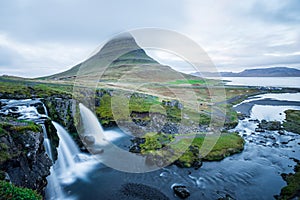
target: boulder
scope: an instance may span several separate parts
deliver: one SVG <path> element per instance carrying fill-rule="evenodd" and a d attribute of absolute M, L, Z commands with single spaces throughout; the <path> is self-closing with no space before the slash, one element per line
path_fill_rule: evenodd
<path fill-rule="evenodd" d="M 84 143 L 87 145 L 93 145 L 95 143 L 95 139 L 94 136 L 88 135 L 86 136 L 84 136 Z"/>
<path fill-rule="evenodd" d="M 174 192 L 179 198 L 184 199 L 190 196 L 190 192 L 189 191 L 186 187 L 187 186 L 181 185 L 175 185 L 174 187 L 173 185 L 173 190 Z"/>

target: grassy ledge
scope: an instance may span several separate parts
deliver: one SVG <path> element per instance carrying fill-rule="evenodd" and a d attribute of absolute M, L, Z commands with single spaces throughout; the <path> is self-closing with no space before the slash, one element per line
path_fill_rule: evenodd
<path fill-rule="evenodd" d="M 39 195 L 36 191 L 26 188 L 18 187 L 5 181 L 1 181 L 0 179 L 0 199 L 13 200 L 41 200 L 43 199 L 41 195 Z"/>
<path fill-rule="evenodd" d="M 218 161 L 223 159 L 233 154 L 238 153 L 242 151 L 244 147 L 244 140 L 236 133 L 223 133 L 220 137 L 216 136 L 206 136 L 199 134 L 194 138 L 195 135 L 191 134 L 184 135 L 174 135 L 149 133 L 144 137 L 145 141 L 143 144 L 140 144 L 141 152 L 142 155 L 147 155 L 153 157 L 165 157 L 163 159 L 167 161 L 167 162 L 171 160 L 174 161 L 174 156 L 177 156 L 174 163 L 179 166 L 188 168 L 190 167 L 194 167 L 196 162 L 198 163 L 204 160 L 209 161 Z M 203 144 L 205 140 L 213 141 L 212 148 L 207 155 L 203 155 L 203 152 L 206 150 Z M 208 146 L 209 149 L 212 146 Z M 185 149 L 185 152 L 181 152 Z"/>

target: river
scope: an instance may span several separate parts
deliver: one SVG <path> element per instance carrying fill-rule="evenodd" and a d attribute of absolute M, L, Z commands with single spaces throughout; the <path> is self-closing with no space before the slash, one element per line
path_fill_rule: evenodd
<path fill-rule="evenodd" d="M 230 131 L 237 131 L 245 140 L 245 147 L 243 152 L 226 158 L 217 162 L 205 162 L 199 170 L 178 168 L 174 165 L 151 172 L 145 173 L 127 173 L 113 169 L 101 164 L 100 160 L 90 155 L 82 154 L 71 140 L 65 129 L 55 122 L 52 122 L 58 131 L 60 139 L 58 160 L 51 170 L 51 174 L 48 178 L 49 183 L 47 191 L 47 199 L 112 199 L 180 199 L 174 195 L 172 188 L 173 184 L 182 184 L 186 186 L 192 195 L 187 199 L 217 199 L 229 195 L 235 199 L 261 199 L 273 199 L 274 195 L 279 194 L 282 187 L 286 185 L 280 174 L 293 172 L 293 168 L 295 164 L 294 158 L 300 160 L 300 135 L 289 132 L 280 135 L 277 131 L 255 132 L 257 125 L 256 119 L 260 120 L 265 119 L 283 121 L 285 116 L 283 112 L 288 109 L 295 109 L 300 110 L 300 93 L 291 94 L 265 94 L 252 97 L 233 107 L 239 112 L 243 112 L 250 117 L 239 121 L 237 127 Z M 105 139 L 120 147 L 126 149 L 130 143 L 130 137 L 119 129 L 104 130 Z M 33 106 L 26 106 L 33 102 L 26 101 L 17 107 L 23 112 L 24 119 L 38 119 L 39 115 Z M 11 103 L 19 104 L 13 101 Z"/>
<path fill-rule="evenodd" d="M 173 184 L 183 184 L 190 190 L 191 194 L 190 199 L 217 199 L 228 194 L 236 199 L 273 199 L 273 196 L 280 193 L 281 188 L 286 185 L 280 174 L 292 172 L 295 164 L 293 158 L 300 159 L 300 147 L 299 149 L 300 136 L 290 132 L 281 135 L 276 131 L 267 131 L 263 133 L 254 132 L 258 123 L 251 121 L 255 119 L 266 119 L 282 121 L 284 116 L 282 112 L 288 109 L 300 109 L 299 105 L 284 105 L 274 106 L 274 102 L 300 102 L 300 93 L 295 94 L 269 94 L 256 96 L 236 106 L 237 112 L 242 105 L 251 103 L 251 101 L 264 100 L 264 105 L 255 105 L 250 107 L 250 117 L 240 121 L 237 127 L 233 131 L 238 131 L 244 138 L 246 142 L 244 152 L 231 156 L 219 162 L 204 162 L 203 166 L 198 170 L 190 169 L 182 169 L 175 166 L 170 166 L 153 172 L 145 173 L 128 173 L 122 172 L 100 165 L 93 170 L 87 175 L 88 181 L 79 180 L 72 184 L 65 187 L 66 192 L 79 199 L 93 199 L 97 198 L 106 199 L 140 199 L 138 193 L 141 192 L 137 184 L 132 186 L 136 192 L 129 196 L 124 191 L 124 186 L 129 183 L 134 183 L 149 186 L 158 190 L 171 199 L 178 199 L 173 193 L 171 188 Z M 116 138 L 117 141 L 126 141 L 126 135 Z M 118 130 L 118 133 L 122 135 L 122 131 Z"/>

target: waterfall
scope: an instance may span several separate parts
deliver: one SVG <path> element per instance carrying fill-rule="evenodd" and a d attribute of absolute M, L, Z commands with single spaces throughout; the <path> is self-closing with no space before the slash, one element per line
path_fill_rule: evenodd
<path fill-rule="evenodd" d="M 88 146 L 92 153 L 94 153 L 98 160 L 99 160 L 105 165 L 120 171 L 135 173 L 152 171 L 156 169 L 154 165 L 146 165 L 145 157 L 130 153 L 128 151 L 118 147 L 118 146 L 114 145 L 113 141 L 121 137 L 124 137 L 124 133 L 122 133 L 115 131 L 105 131 L 102 127 L 94 113 L 84 105 L 80 103 L 79 105 L 81 120 L 82 118 L 83 129 L 83 133 L 79 133 L 85 137 L 95 138 L 95 143 Z"/>
<path fill-rule="evenodd" d="M 51 160 L 54 164 L 50 169 L 50 174 L 47 178 L 48 184 L 46 190 L 46 199 L 57 200 L 74 199 L 74 197 L 66 197 L 62 189 L 62 185 L 69 185 L 73 183 L 78 179 L 85 180 L 87 179 L 87 173 L 91 170 L 96 166 L 98 162 L 94 157 L 80 152 L 80 151 L 68 132 L 60 125 L 56 122 L 52 122 L 57 131 L 59 139 L 59 145 L 57 149 L 58 155 L 56 162 L 53 157 L 50 138 L 49 140 L 48 135 L 44 122 L 48 117 L 48 113 L 46 108 L 44 104 L 38 99 L 32 100 L 33 99 L 19 100 L 1 100 L 0 101 L 3 105 L 0 110 L 0 115 L 11 115 L 18 119 L 34 121 L 37 124 L 41 125 L 43 131 L 44 141 L 44 145 L 46 153 Z M 40 114 L 35 106 L 38 104 L 42 104 L 45 114 Z"/>
<path fill-rule="evenodd" d="M 45 115 L 48 116 L 48 112 L 46 107 L 43 102 L 42 105 L 44 109 Z"/>
<path fill-rule="evenodd" d="M 48 137 L 45 125 L 43 124 L 41 124 L 43 130 L 44 140 L 44 144 L 46 152 L 48 156 L 51 160 L 53 163 L 53 158 L 51 146 L 51 143 Z"/>

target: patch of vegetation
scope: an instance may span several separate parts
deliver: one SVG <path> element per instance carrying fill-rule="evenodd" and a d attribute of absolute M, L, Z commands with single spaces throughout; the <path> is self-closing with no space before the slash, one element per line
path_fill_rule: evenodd
<path fill-rule="evenodd" d="M 2 163 L 12 158 L 14 156 L 8 152 L 8 146 L 4 143 L 0 143 L 0 163 Z"/>
<path fill-rule="evenodd" d="M 200 85 L 207 84 L 208 81 L 209 83 L 209 80 L 199 79 L 185 79 L 181 80 L 178 80 L 170 82 L 167 83 L 170 84 L 189 84 L 193 85 L 198 84 Z"/>
<path fill-rule="evenodd" d="M 298 161 L 298 163 L 295 167 L 295 173 L 293 174 L 282 174 L 282 176 L 287 183 L 287 186 L 283 187 L 280 194 L 277 198 L 278 199 L 283 200 L 296 199 L 300 197 L 300 164 Z"/>
<path fill-rule="evenodd" d="M 155 152 L 155 151 L 160 149 L 164 147 L 170 143 L 173 139 L 174 137 L 171 135 L 164 134 L 160 133 L 149 133 L 145 135 L 145 143 L 141 144 L 140 145 L 141 149 L 141 153 L 148 153 Z"/>
<path fill-rule="evenodd" d="M 283 122 L 283 126 L 285 130 L 296 133 L 300 134 L 300 110 L 286 110 L 285 113 L 286 115 L 285 122 Z"/>
<path fill-rule="evenodd" d="M 223 133 L 220 137 L 213 135 L 204 137 L 200 135 L 200 136 L 195 137 L 191 143 L 191 139 L 182 139 L 176 144 L 174 144 L 180 146 L 178 147 L 187 146 L 188 146 L 189 143 L 192 146 L 198 147 L 200 151 L 199 153 L 199 157 L 200 157 L 204 160 L 213 161 L 220 160 L 233 154 L 238 153 L 242 151 L 244 147 L 244 140 L 236 133 Z M 201 156 L 201 149 L 205 139 L 209 140 L 210 141 L 216 141 L 216 143 L 212 142 L 211 145 L 215 144 L 214 145 L 207 155 L 203 156 L 202 154 Z M 209 146 L 203 148 L 211 148 L 210 144 Z"/>
<path fill-rule="evenodd" d="M 200 113 L 199 116 L 199 125 L 209 125 L 211 121 L 211 116 L 207 115 L 209 114 Z"/>
<path fill-rule="evenodd" d="M 1 199 L 12 200 L 42 200 L 42 196 L 35 191 L 27 188 L 18 187 L 5 181 L 0 181 L 0 197 Z"/>
<path fill-rule="evenodd" d="M 185 167 L 192 167 L 196 162 L 200 162 L 201 160 L 214 161 L 221 160 L 226 157 L 231 155 L 242 151 L 244 147 L 244 140 L 236 133 L 223 133 L 218 139 L 218 136 L 209 136 L 197 135 L 193 139 L 193 134 L 187 135 L 179 135 L 173 136 L 161 134 L 156 134 L 152 133 L 145 136 L 145 143 L 140 145 L 142 154 L 151 154 L 155 156 L 170 156 L 163 159 L 174 159 L 173 155 L 179 157 L 174 163 L 180 163 L 180 166 Z M 203 145 L 205 140 L 216 141 L 216 143 L 208 143 L 214 145 L 207 155 L 203 156 L 202 153 L 206 150 L 200 148 L 210 148 L 210 146 Z M 180 155 L 185 148 L 187 150 Z M 168 151 L 158 151 L 162 149 L 166 150 Z"/>
<path fill-rule="evenodd" d="M 1 77 L 0 78 L 0 94 L 1 98 L 6 98 L 10 99 L 12 98 L 16 99 L 20 99 L 36 97 L 42 98 L 54 95 L 63 95 L 67 94 L 70 95 L 72 91 L 73 90 L 72 85 L 68 84 L 50 83 L 45 83 L 30 79 L 26 79 L 13 77 L 7 77 L 3 76 Z"/>
<path fill-rule="evenodd" d="M 39 132 L 41 131 L 41 127 L 33 122 L 32 121 L 20 120 L 13 120 L 15 121 L 0 122 L 0 135 L 3 134 L 5 134 L 9 132 L 12 133 L 16 132 L 21 133 L 23 133 L 27 131 Z"/>
<path fill-rule="evenodd" d="M 128 117 L 131 116 L 131 113 L 149 113 L 152 108 L 153 105 L 159 105 L 160 103 L 157 97 L 155 97 L 148 95 L 139 96 L 137 95 L 131 95 L 127 100 L 125 95 L 115 96 L 113 97 L 108 94 L 104 94 L 100 99 L 99 106 L 96 106 L 95 111 L 98 118 L 103 126 L 108 126 L 115 123 L 115 120 L 128 120 Z M 155 112 L 160 110 L 151 110 L 151 112 Z M 145 118 L 146 121 L 150 118 Z"/>

